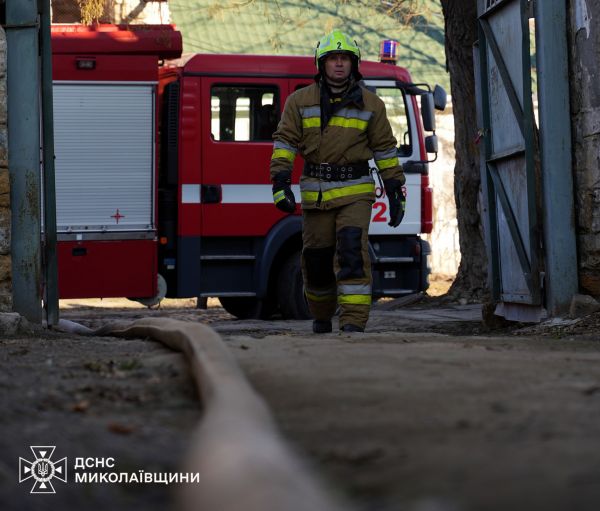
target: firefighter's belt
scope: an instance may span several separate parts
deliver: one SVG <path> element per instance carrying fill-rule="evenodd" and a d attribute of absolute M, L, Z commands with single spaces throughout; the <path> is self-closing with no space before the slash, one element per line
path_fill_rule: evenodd
<path fill-rule="evenodd" d="M 317 178 L 326 181 L 342 181 L 352 179 L 356 179 L 370 174 L 370 168 L 368 162 L 364 162 L 352 163 L 344 165 L 340 165 L 325 163 L 316 164 L 305 162 L 303 173 L 305 176 Z"/>

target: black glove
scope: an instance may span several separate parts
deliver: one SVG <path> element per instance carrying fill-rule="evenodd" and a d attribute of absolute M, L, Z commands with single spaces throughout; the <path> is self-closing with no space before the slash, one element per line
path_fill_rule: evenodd
<path fill-rule="evenodd" d="M 296 206 L 295 198 L 291 190 L 291 172 L 278 172 L 273 179 L 273 185 L 272 189 L 273 193 L 273 199 L 276 207 L 286 213 L 294 213 Z"/>
<path fill-rule="evenodd" d="M 395 228 L 400 224 L 404 216 L 406 202 L 401 181 L 394 179 L 384 180 L 384 188 L 389 201 L 390 215 L 390 220 L 388 225 Z"/>

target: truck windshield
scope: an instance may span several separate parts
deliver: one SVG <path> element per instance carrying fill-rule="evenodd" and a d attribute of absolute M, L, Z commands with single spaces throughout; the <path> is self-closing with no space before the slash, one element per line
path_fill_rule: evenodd
<path fill-rule="evenodd" d="M 409 156 L 413 153 L 409 116 L 408 118 L 405 96 L 401 90 L 395 87 L 385 87 L 377 86 L 375 89 L 376 94 L 382 99 L 386 107 L 387 116 L 390 122 L 394 137 L 397 139 L 400 156 Z"/>

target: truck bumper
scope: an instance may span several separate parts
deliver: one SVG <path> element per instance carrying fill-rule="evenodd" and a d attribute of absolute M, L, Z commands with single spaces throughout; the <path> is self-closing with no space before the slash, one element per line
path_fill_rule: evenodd
<path fill-rule="evenodd" d="M 379 237 L 370 237 L 370 250 L 373 278 L 373 298 L 390 297 L 398 297 L 425 291 L 429 288 L 429 276 L 430 272 L 429 257 L 431 250 L 429 243 L 423 240 L 418 236 L 404 236 L 398 237 L 383 236 Z"/>

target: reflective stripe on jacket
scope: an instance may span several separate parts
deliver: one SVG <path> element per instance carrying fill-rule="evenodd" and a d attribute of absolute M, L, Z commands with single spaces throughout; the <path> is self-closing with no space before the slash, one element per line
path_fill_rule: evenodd
<path fill-rule="evenodd" d="M 393 135 L 383 101 L 374 93 L 361 87 L 363 106 L 351 103 L 335 111 L 323 129 L 321 125 L 320 84 L 314 83 L 295 92 L 288 97 L 279 125 L 273 136 L 275 140 L 270 169 L 272 177 L 282 171 L 291 172 L 297 152 L 309 163 L 328 163 L 340 165 L 367 161 L 374 158 L 383 180 L 394 178 L 404 183 L 405 179 L 397 155 L 397 142 Z M 321 208 L 326 209 L 342 206 L 362 197 L 375 201 L 375 186 L 371 175 L 352 180 L 328 182 L 302 175 L 300 182 L 303 209 Z"/>

